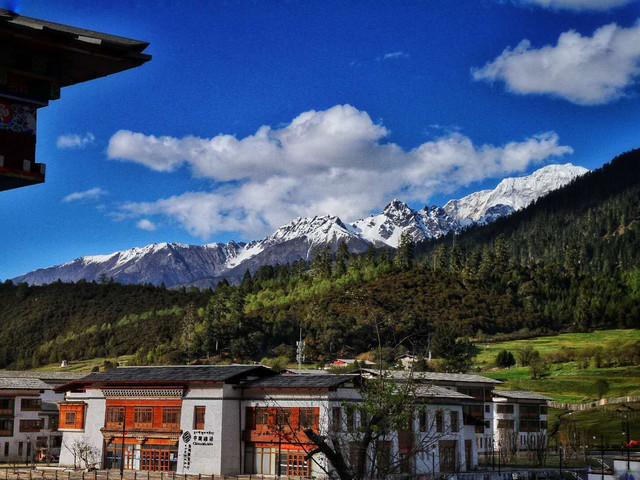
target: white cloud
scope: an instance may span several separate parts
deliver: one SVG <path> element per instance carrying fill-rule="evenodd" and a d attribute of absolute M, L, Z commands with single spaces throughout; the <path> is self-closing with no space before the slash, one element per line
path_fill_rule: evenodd
<path fill-rule="evenodd" d="M 76 134 L 68 134 L 59 136 L 56 142 L 56 146 L 61 149 L 83 148 L 95 141 L 95 137 L 92 133 L 88 132 L 83 136 Z"/>
<path fill-rule="evenodd" d="M 136 223 L 137 228 L 148 231 L 155 231 L 157 227 L 156 226 L 153 222 L 147 219 L 141 219 Z"/>
<path fill-rule="evenodd" d="M 84 191 L 76 192 L 70 194 L 66 196 L 62 199 L 62 202 L 69 202 L 83 200 L 89 200 L 96 199 L 109 193 L 105 190 L 99 187 L 97 187 L 92 189 Z"/>
<path fill-rule="evenodd" d="M 540 6 L 544 8 L 555 9 L 561 9 L 577 11 L 584 11 L 589 10 L 598 11 L 602 11 L 626 5 L 634 1 L 635 0 L 520 0 L 520 3 L 525 4 L 530 4 Z"/>
<path fill-rule="evenodd" d="M 522 40 L 514 49 L 507 47 L 498 57 L 481 68 L 472 70 L 474 80 L 495 81 L 503 81 L 509 91 L 520 94 L 546 94 L 563 98 L 571 102 L 582 105 L 594 105 L 608 103 L 626 95 L 630 87 L 636 84 L 640 75 L 640 20 L 630 28 L 619 27 L 614 23 L 598 28 L 590 38 L 572 30 L 561 34 L 555 46 L 548 45 L 538 49 L 532 47 L 528 40 Z"/>
<path fill-rule="evenodd" d="M 410 58 L 410 55 L 406 52 L 400 51 L 397 51 L 393 52 L 387 53 L 380 57 L 377 57 L 376 60 L 379 61 L 393 60 L 406 58 Z"/>
<path fill-rule="evenodd" d="M 240 232 L 251 238 L 268 233 L 297 216 L 324 214 L 338 215 L 344 220 L 357 219 L 382 206 L 396 195 L 408 201 L 425 199 L 434 193 L 454 191 L 459 186 L 484 179 L 523 171 L 531 165 L 573 152 L 570 147 L 561 145 L 557 135 L 551 132 L 501 146 L 475 145 L 467 136 L 453 132 L 408 151 L 387 140 L 388 132 L 384 126 L 374 123 L 368 114 L 348 105 L 338 105 L 327 110 L 304 112 L 282 128 L 260 127 L 255 134 L 240 139 L 222 134 L 209 139 L 190 137 L 179 138 L 150 136 L 121 130 L 111 138 L 108 150 L 109 158 L 139 163 L 156 170 L 171 171 L 183 166 L 190 168 L 194 176 L 214 180 L 216 186 L 207 192 L 189 192 L 151 202 L 125 204 L 120 208 L 124 214 L 134 217 L 166 216 L 180 223 L 192 234 L 205 239 L 218 232 Z"/>

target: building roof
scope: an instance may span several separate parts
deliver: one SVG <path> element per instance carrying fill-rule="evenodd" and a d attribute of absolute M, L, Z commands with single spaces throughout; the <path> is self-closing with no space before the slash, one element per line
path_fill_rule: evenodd
<path fill-rule="evenodd" d="M 273 375 L 272 371 L 265 367 L 258 365 L 186 365 L 182 366 L 141 366 L 119 367 L 103 372 L 92 373 L 87 376 L 57 388 L 56 391 L 67 391 L 71 389 L 96 383 L 116 384 L 120 385 L 131 384 L 180 384 L 204 382 L 227 382 L 251 375 L 259 376 L 266 375 Z"/>
<path fill-rule="evenodd" d="M 417 381 L 425 382 L 442 382 L 465 383 L 479 383 L 492 384 L 494 385 L 504 383 L 501 381 L 478 375 L 468 374 L 441 373 L 439 372 L 416 372 L 406 371 L 384 370 L 383 374 L 397 380 L 405 380 L 409 378 L 412 378 Z M 372 369 L 363 369 L 363 371 L 373 375 L 379 375 L 379 371 Z"/>
<path fill-rule="evenodd" d="M 502 397 L 510 399 L 529 400 L 536 400 L 545 401 L 554 400 L 551 398 L 543 395 L 528 391 L 502 390 L 494 390 L 494 397 Z"/>
<path fill-rule="evenodd" d="M 0 378 L 36 378 L 45 381 L 56 381 L 60 382 L 76 380 L 87 376 L 87 372 L 52 371 L 37 371 L 31 370 L 27 371 L 11 370 L 0 370 Z"/>
<path fill-rule="evenodd" d="M 115 46 L 129 50 L 139 52 L 143 51 L 150 43 L 100 32 L 84 29 L 20 15 L 5 9 L 0 9 L 0 21 L 10 24 L 31 29 L 59 37 L 63 34 L 68 38 L 70 37 L 80 41 L 92 44 Z"/>
<path fill-rule="evenodd" d="M 286 374 L 261 378 L 253 381 L 248 382 L 242 385 L 243 388 L 330 388 L 337 387 L 345 383 L 359 379 L 360 375 L 349 375 L 343 374 L 329 375 L 317 375 L 305 374 L 301 375 L 293 374 Z"/>
<path fill-rule="evenodd" d="M 53 55 L 61 61 L 66 62 L 66 66 L 58 72 L 56 83 L 62 87 L 97 78 L 138 66 L 150 60 L 152 56 L 142 53 L 150 43 L 146 42 L 28 17 L 22 16 L 8 10 L 0 9 L 0 32 L 5 43 L 11 40 L 18 41 L 21 48 L 28 48 L 30 52 L 36 52 L 40 55 Z M 100 56 L 99 60 L 94 58 L 97 52 Z"/>
<path fill-rule="evenodd" d="M 23 390 L 50 390 L 52 387 L 41 380 L 37 378 L 19 377 L 0 377 L 0 389 Z"/>
<path fill-rule="evenodd" d="M 421 398 L 444 399 L 464 400 L 475 401 L 473 397 L 444 387 L 433 385 L 428 386 L 419 386 L 415 391 L 417 397 Z"/>

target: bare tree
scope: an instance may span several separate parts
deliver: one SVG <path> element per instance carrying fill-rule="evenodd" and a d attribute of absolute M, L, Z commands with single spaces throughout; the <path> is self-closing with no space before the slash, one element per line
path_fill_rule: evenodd
<path fill-rule="evenodd" d="M 543 432 L 539 432 L 526 436 L 525 445 L 530 454 L 533 461 L 536 466 L 541 466 L 545 465 L 547 456 L 548 446 L 548 436 Z"/>
<path fill-rule="evenodd" d="M 519 449 L 519 444 L 518 433 L 512 428 L 499 428 L 499 436 L 500 440 L 498 453 L 503 464 L 510 463 L 516 455 Z"/>
<path fill-rule="evenodd" d="M 65 442 L 63 442 L 63 446 L 73 455 L 74 461 L 74 468 L 89 468 L 99 462 L 100 456 L 98 449 L 91 445 L 89 441 L 84 437 L 74 440 L 70 446 Z"/>

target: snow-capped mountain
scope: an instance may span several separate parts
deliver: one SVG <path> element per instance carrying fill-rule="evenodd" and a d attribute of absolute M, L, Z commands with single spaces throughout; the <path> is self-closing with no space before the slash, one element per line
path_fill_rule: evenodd
<path fill-rule="evenodd" d="M 169 287 L 183 285 L 211 286 L 224 277 L 233 282 L 239 281 L 247 269 L 253 272 L 263 265 L 292 262 L 298 259 L 312 260 L 315 248 L 327 245 L 334 251 L 343 240 L 351 252 L 364 252 L 370 245 L 396 248 L 403 232 L 408 231 L 415 241 L 443 236 L 452 231 L 457 232 L 468 225 L 489 223 L 516 210 L 523 208 L 536 199 L 564 185 L 589 170 L 568 164 L 546 166 L 528 176 L 503 179 L 495 189 L 479 191 L 460 199 L 450 201 L 443 207 L 433 206 L 415 210 L 402 201 L 394 200 L 378 214 L 347 224 L 337 217 L 328 215 L 309 218 L 298 218 L 280 227 L 270 236 L 246 244 L 233 242 L 202 245 L 188 245 L 173 243 L 160 243 L 104 255 L 82 257 L 65 264 L 33 271 L 12 280 L 36 285 L 57 281 L 73 282 L 83 279 L 91 281 L 106 277 L 122 283 L 141 283 L 164 284 Z"/>
<path fill-rule="evenodd" d="M 99 281 L 103 275 L 122 283 L 151 283 L 157 285 L 175 286 L 191 282 L 196 278 L 219 275 L 227 270 L 226 263 L 244 249 L 245 244 L 232 241 L 226 244 L 215 243 L 199 246 L 171 243 L 160 243 L 113 253 L 108 255 L 85 256 L 64 264 L 34 271 L 14 279 L 15 282 L 25 282 L 36 285 L 51 283 L 59 279 L 65 282 L 75 282 L 82 279 L 89 281 Z"/>
<path fill-rule="evenodd" d="M 573 180 L 589 171 L 585 168 L 568 163 L 563 165 L 548 165 L 527 176 L 506 178 L 500 182 L 495 189 L 478 191 L 460 199 L 449 201 L 443 208 L 449 215 L 465 224 L 476 222 L 487 222 L 492 218 L 482 219 L 487 215 L 490 208 L 498 206 L 511 207 L 511 211 L 522 209 L 537 199 L 569 183 Z M 495 209 L 490 217 L 495 217 Z"/>
<path fill-rule="evenodd" d="M 437 238 L 451 231 L 460 231 L 460 223 L 447 214 L 442 208 L 437 206 L 427 207 L 417 211 L 413 210 L 404 202 L 395 199 L 386 206 L 380 214 L 367 217 L 351 224 L 353 231 L 370 242 L 377 246 L 388 246 L 396 248 L 399 244 L 402 233 L 408 231 L 416 242 L 429 238 Z"/>

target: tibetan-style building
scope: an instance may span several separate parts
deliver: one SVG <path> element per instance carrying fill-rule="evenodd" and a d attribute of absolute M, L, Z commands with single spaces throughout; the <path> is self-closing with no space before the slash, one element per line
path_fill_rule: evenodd
<path fill-rule="evenodd" d="M 61 88 L 105 76 L 139 66 L 150 60 L 151 56 L 143 53 L 149 43 L 21 16 L 7 10 L 0 9 L 0 191 L 42 183 L 45 179 L 45 165 L 36 161 L 36 126 L 38 109 L 47 106 L 49 101 L 59 99 Z"/>

